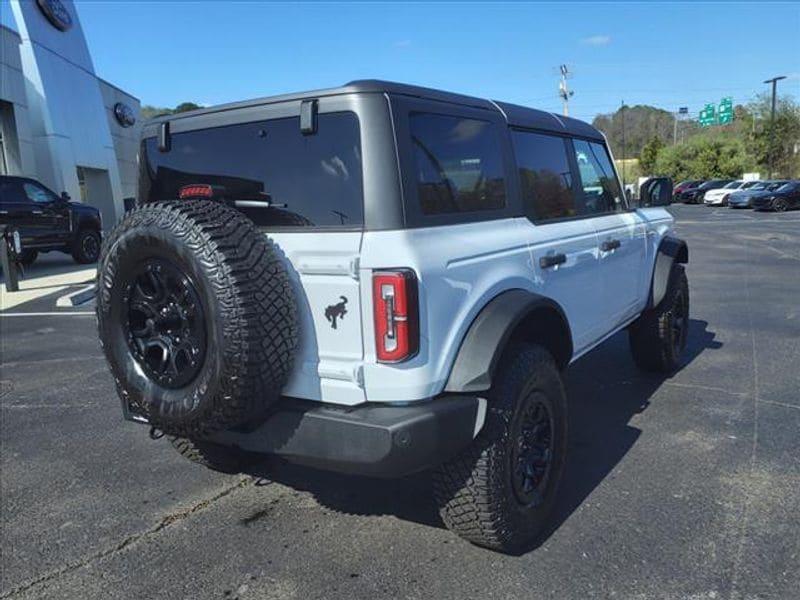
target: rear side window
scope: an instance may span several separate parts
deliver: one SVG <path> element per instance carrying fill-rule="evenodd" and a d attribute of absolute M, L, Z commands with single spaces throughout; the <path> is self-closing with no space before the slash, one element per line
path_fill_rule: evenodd
<path fill-rule="evenodd" d="M 426 113 L 411 113 L 410 123 L 418 196 L 423 214 L 430 215 L 502 209 L 506 202 L 506 192 L 500 143 L 497 130 L 490 122 L 474 119 Z"/>
<path fill-rule="evenodd" d="M 223 195 L 230 200 L 263 198 L 268 195 L 270 206 L 240 208 L 258 225 L 269 227 L 358 227 L 363 225 L 362 165 L 358 119 L 353 112 L 318 114 L 317 132 L 308 136 L 301 133 L 299 117 L 263 121 L 173 134 L 169 153 L 158 152 L 156 138 L 146 140 L 147 167 L 142 174 L 142 196 L 145 201 L 178 198 L 180 187 L 193 184 L 210 184 L 223 189 Z"/>
<path fill-rule="evenodd" d="M 584 196 L 583 201 L 585 214 L 595 214 L 625 210 L 625 206 L 616 175 L 606 150 L 602 144 L 575 139 L 573 142 Z"/>
<path fill-rule="evenodd" d="M 20 184 L 15 180 L 7 180 L 3 181 L 0 181 L 0 204 L 22 203 L 26 203 L 28 202 Z"/>
<path fill-rule="evenodd" d="M 556 136 L 520 131 L 512 131 L 512 138 L 521 184 L 521 190 L 525 212 L 535 220 L 545 220 L 571 217 L 578 215 L 573 190 L 573 182 L 565 140 Z"/>

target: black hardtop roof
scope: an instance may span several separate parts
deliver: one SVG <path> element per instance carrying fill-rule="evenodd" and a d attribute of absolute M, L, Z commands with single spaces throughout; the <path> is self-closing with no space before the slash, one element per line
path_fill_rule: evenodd
<path fill-rule="evenodd" d="M 160 122 L 191 118 L 198 115 L 228 111 L 265 104 L 357 93 L 383 93 L 416 97 L 499 112 L 503 115 L 510 126 L 543 130 L 601 140 L 605 138 L 601 132 L 586 122 L 527 107 L 429 88 L 407 84 L 378 80 L 354 80 L 340 87 L 266 97 L 214 106 L 172 115 L 166 115 L 152 119 L 149 124 Z"/>

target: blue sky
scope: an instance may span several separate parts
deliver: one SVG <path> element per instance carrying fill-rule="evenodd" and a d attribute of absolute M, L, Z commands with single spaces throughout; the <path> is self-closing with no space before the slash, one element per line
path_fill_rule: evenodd
<path fill-rule="evenodd" d="M 648 103 L 671 109 L 686 104 L 694 115 L 703 105 L 730 94 L 738 104 L 767 89 L 762 80 L 775 75 L 790 75 L 792 79 L 779 83 L 781 91 L 800 97 L 800 5 L 792 3 L 577 3 L 573 4 L 467 3 L 450 2 L 434 4 L 332 3 L 298 4 L 243 2 L 123 2 L 78 0 L 77 6 L 98 74 L 150 104 L 169 107 L 186 100 L 209 104 L 313 88 L 335 86 L 356 78 L 380 78 L 409 82 L 530 105 L 549 110 L 561 110 L 557 92 L 557 65 L 567 63 L 574 72 L 572 115 L 585 119 L 614 110 L 623 98 L 627 104 Z"/>

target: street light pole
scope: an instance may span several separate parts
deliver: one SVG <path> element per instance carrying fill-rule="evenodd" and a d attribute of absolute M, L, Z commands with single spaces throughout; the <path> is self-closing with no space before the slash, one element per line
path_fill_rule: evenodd
<path fill-rule="evenodd" d="M 624 100 L 622 100 L 620 110 L 622 122 L 622 175 L 623 187 L 625 184 L 625 173 L 626 169 L 625 154 L 625 111 L 624 113 L 625 105 Z"/>
<path fill-rule="evenodd" d="M 770 132 L 769 152 L 768 157 L 768 178 L 772 177 L 774 160 L 775 130 L 776 93 L 777 89 L 777 82 L 786 78 L 786 76 L 778 76 L 764 81 L 763 83 L 772 85 Z"/>

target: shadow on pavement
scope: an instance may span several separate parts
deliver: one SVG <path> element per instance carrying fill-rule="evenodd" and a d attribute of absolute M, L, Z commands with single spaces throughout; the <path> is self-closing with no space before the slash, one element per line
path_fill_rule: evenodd
<path fill-rule="evenodd" d="M 621 332 L 571 366 L 566 377 L 570 416 L 569 455 L 556 509 L 549 529 L 524 552 L 529 552 L 545 542 L 579 506 L 616 466 L 637 441 L 641 431 L 629 424 L 630 418 L 648 408 L 651 397 L 667 378 L 641 372 L 634 364 L 628 348 L 627 333 Z M 393 515 L 401 519 L 433 527 L 443 527 L 431 495 L 429 473 L 421 473 L 398 480 L 384 480 L 336 474 L 280 462 L 271 462 L 249 474 L 283 484 L 295 489 L 310 492 L 322 506 L 338 512 L 368 516 Z M 691 319 L 686 353 L 682 369 L 707 349 L 717 349 L 722 346 L 705 321 Z M 244 517 L 242 525 L 258 517 L 261 511 L 255 511 L 252 517 Z"/>

